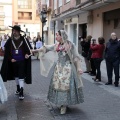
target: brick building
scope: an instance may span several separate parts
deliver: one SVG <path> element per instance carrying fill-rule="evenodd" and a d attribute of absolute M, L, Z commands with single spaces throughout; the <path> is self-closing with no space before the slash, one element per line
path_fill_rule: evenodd
<path fill-rule="evenodd" d="M 87 35 L 91 35 L 95 38 L 97 39 L 99 36 L 103 36 L 106 40 L 107 41 L 109 39 L 111 31 L 112 32 L 116 32 L 118 36 L 119 39 L 120 35 L 119 33 L 120 27 L 120 19 L 119 14 L 120 10 L 119 8 L 120 4 L 120 0 L 50 0 L 46 0 L 46 4 L 49 1 L 50 5 L 49 7 L 52 9 L 50 14 L 48 15 L 51 15 L 51 19 L 47 20 L 49 21 L 48 28 L 48 38 L 49 38 L 51 39 L 51 36 L 50 37 L 49 36 L 49 30 L 50 32 L 51 30 L 50 35 L 53 35 L 52 36 L 52 40 L 54 37 L 54 27 L 56 32 L 57 30 L 61 29 L 65 29 L 68 33 L 68 35 L 71 41 L 73 41 L 76 45 L 77 46 L 79 45 L 78 38 L 79 35 L 85 38 Z M 48 43 L 51 43 L 53 41 L 49 40 L 48 41 Z"/>

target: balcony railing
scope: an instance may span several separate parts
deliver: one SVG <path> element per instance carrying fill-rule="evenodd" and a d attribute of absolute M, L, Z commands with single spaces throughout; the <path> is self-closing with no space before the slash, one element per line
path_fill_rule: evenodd
<path fill-rule="evenodd" d="M 31 15 L 30 17 L 18 17 L 19 20 L 32 20 L 32 19 Z"/>
<path fill-rule="evenodd" d="M 32 9 L 32 5 L 27 6 L 29 5 L 18 5 L 18 8 L 21 9 Z"/>
<path fill-rule="evenodd" d="M 5 17 L 5 13 L 4 12 L 0 12 L 0 18 L 4 18 Z"/>

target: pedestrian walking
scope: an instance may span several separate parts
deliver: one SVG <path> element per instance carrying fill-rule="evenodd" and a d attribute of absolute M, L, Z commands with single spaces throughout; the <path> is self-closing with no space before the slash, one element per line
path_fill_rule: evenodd
<path fill-rule="evenodd" d="M 103 55 L 105 47 L 104 43 L 105 41 L 103 37 L 99 37 L 98 40 L 98 44 L 95 43 L 95 42 L 91 44 L 90 49 L 91 47 L 92 53 L 91 59 L 92 58 L 93 58 L 94 64 L 97 72 L 95 78 L 91 78 L 95 81 L 101 81 L 101 75 L 100 66 L 103 59 Z"/>
<path fill-rule="evenodd" d="M 1 75 L 3 79 L 4 82 L 7 82 L 9 80 L 14 80 L 16 81 L 17 89 L 15 93 L 17 95 L 19 95 L 19 99 L 22 100 L 24 99 L 24 93 L 23 95 L 24 86 L 24 82 L 28 83 L 26 84 L 31 84 L 31 62 L 30 51 L 29 49 L 30 45 L 28 41 L 27 42 L 23 36 L 21 36 L 20 32 L 22 32 L 20 26 L 16 25 L 12 27 L 12 37 L 8 39 L 4 47 L 5 47 L 5 53 L 1 69 Z"/>
<path fill-rule="evenodd" d="M 117 33 L 111 33 L 111 37 L 107 44 L 106 45 L 105 54 L 106 66 L 107 70 L 108 82 L 104 85 L 111 85 L 113 81 L 112 78 L 113 72 L 113 68 L 114 70 L 115 77 L 115 81 L 114 83 L 115 87 L 118 87 L 119 81 L 119 65 L 120 61 L 119 63 L 120 59 L 120 41 L 118 41 L 116 34 Z"/>
<path fill-rule="evenodd" d="M 4 46 L 6 42 L 8 39 L 7 35 L 5 34 L 1 41 L 0 48 L 0 56 L 4 56 Z"/>
<path fill-rule="evenodd" d="M 43 44 L 41 39 L 40 35 L 38 35 L 36 41 L 35 40 L 35 45 L 36 49 L 37 49 L 41 48 Z"/>
<path fill-rule="evenodd" d="M 40 35 L 38 35 L 36 40 L 35 43 L 35 49 L 38 49 L 42 47 L 43 45 Z M 33 55 L 35 55 L 38 60 L 39 58 L 39 54 L 37 53 L 35 54 Z"/>
<path fill-rule="evenodd" d="M 34 49 L 34 45 L 33 41 L 30 36 L 27 36 L 27 38 L 32 48 L 33 49 Z"/>
<path fill-rule="evenodd" d="M 80 62 L 81 60 L 77 50 L 76 49 L 75 45 L 71 42 L 68 39 L 67 32 L 66 34 L 65 30 L 59 30 L 56 34 L 56 41 L 59 43 L 51 46 L 44 46 L 44 47 L 37 50 L 33 50 L 33 52 L 41 52 L 46 53 L 41 57 L 40 61 L 41 67 L 41 74 L 45 76 L 47 76 L 50 70 L 50 67 L 52 67 L 54 63 L 53 60 L 53 58 L 57 58 L 58 57 L 57 61 L 55 63 L 54 70 L 51 78 L 50 78 L 51 80 L 49 88 L 48 96 L 48 100 L 56 105 L 59 105 L 60 107 L 60 114 L 65 114 L 68 105 L 73 105 L 82 103 L 84 101 L 82 88 L 83 86 L 81 78 L 81 74 L 83 73 L 80 66 L 81 63 Z M 50 64 L 47 63 L 47 57 Z M 53 54 L 51 53 L 53 50 Z"/>
<path fill-rule="evenodd" d="M 4 46 L 8 39 L 6 34 L 5 34 L 1 42 L 1 48 L 4 52 Z"/>

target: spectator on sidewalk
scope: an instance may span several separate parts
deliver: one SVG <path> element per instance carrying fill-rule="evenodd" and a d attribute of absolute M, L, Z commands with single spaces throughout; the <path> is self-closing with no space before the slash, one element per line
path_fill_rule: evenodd
<path fill-rule="evenodd" d="M 101 81 L 101 75 L 100 66 L 103 59 L 103 55 L 105 47 L 104 43 L 105 41 L 103 37 L 99 37 L 98 39 L 98 43 L 100 44 L 96 44 L 96 42 L 94 42 L 92 43 L 90 49 L 91 47 L 92 53 L 91 59 L 92 58 L 93 59 L 95 67 L 97 72 L 95 78 L 92 79 L 95 81 Z"/>
<path fill-rule="evenodd" d="M 94 62 L 94 58 L 92 58 L 92 52 L 91 47 L 89 50 L 87 59 L 91 60 L 90 61 L 91 67 L 91 72 L 89 72 L 89 75 L 94 76 L 96 76 L 96 68 Z M 96 43 L 96 39 L 91 38 L 93 39 L 91 39 L 91 44 L 95 44 Z"/>
<path fill-rule="evenodd" d="M 90 44 L 92 36 L 89 35 L 89 37 L 88 35 L 86 39 L 81 39 L 81 38 L 78 40 L 82 41 L 80 43 L 82 47 L 82 55 L 84 58 L 84 59 L 86 66 L 86 71 L 83 73 L 87 73 L 91 72 L 91 66 L 89 58 L 88 60 L 88 55 L 90 47 Z"/>
<path fill-rule="evenodd" d="M 73 105 L 82 103 L 84 101 L 83 96 L 82 87 L 83 85 L 81 79 L 81 74 L 83 73 L 80 66 L 81 63 L 80 62 L 81 60 L 77 50 L 76 49 L 75 45 L 68 40 L 68 37 L 66 32 L 64 31 L 66 30 L 59 30 L 56 34 L 56 41 L 59 43 L 51 46 L 43 46 L 45 47 L 38 49 L 40 50 L 33 50 L 33 52 L 43 51 L 44 55 L 42 55 L 41 61 L 40 63 L 41 65 L 42 63 L 40 71 L 41 71 L 43 75 L 47 77 L 49 72 L 46 71 L 50 71 L 50 69 L 48 69 L 54 65 L 54 60 L 53 58 L 58 56 L 58 58 L 55 63 L 53 74 L 51 78 L 50 78 L 51 80 L 49 88 L 48 96 L 48 100 L 56 105 L 59 105 L 60 107 L 60 114 L 64 114 L 66 113 L 66 109 L 68 105 Z M 43 62 L 45 64 L 42 64 Z M 52 54 L 53 52 L 53 56 Z M 47 59 L 48 57 L 48 61 Z M 48 63 L 49 61 L 49 65 Z"/>
<path fill-rule="evenodd" d="M 111 33 L 111 37 L 107 44 L 106 45 L 105 54 L 106 66 L 107 70 L 108 82 L 104 85 L 111 85 L 113 81 L 112 79 L 113 73 L 113 68 L 114 70 L 115 77 L 115 81 L 114 83 L 115 87 L 118 87 L 119 81 L 119 70 L 120 56 L 120 41 L 118 41 L 116 34 L 117 33 Z"/>

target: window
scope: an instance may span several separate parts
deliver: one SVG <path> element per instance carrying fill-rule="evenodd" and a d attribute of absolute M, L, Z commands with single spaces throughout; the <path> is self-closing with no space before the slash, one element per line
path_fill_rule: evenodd
<path fill-rule="evenodd" d="M 25 9 L 31 9 L 32 7 L 32 0 L 18 0 L 18 8 Z"/>
<path fill-rule="evenodd" d="M 57 0 L 54 0 L 54 11 L 57 7 Z"/>
<path fill-rule="evenodd" d="M 62 0 L 59 0 L 59 7 L 63 6 L 62 5 Z"/>
<path fill-rule="evenodd" d="M 66 0 L 66 3 L 70 1 L 71 0 Z"/>

